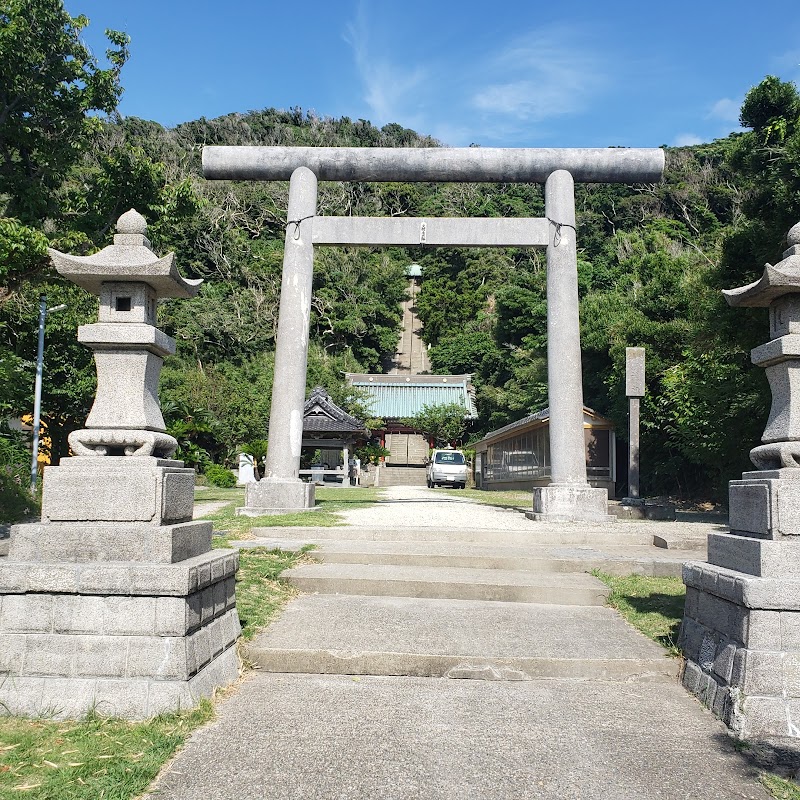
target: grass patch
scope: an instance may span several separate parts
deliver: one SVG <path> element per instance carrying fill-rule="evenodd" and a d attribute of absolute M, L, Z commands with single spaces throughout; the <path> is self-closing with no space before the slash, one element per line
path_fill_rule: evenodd
<path fill-rule="evenodd" d="M 778 776 L 766 773 L 762 773 L 760 777 L 761 783 L 770 793 L 775 800 L 800 800 L 800 786 L 792 780 L 782 778 Z"/>
<path fill-rule="evenodd" d="M 231 499 L 227 506 L 202 518 L 213 522 L 215 536 L 222 536 L 216 541 L 224 543 L 233 540 L 250 538 L 250 529 L 256 527 L 292 527 L 296 526 L 331 527 L 344 524 L 336 512 L 357 508 L 367 507 L 380 500 L 382 490 L 378 488 L 333 488 L 318 487 L 316 491 L 317 508 L 313 511 L 257 517 L 236 516 L 235 507 L 244 505 L 243 489 L 215 489 L 208 492 L 200 492 L 196 498 L 198 502 L 226 500 L 225 492 Z"/>
<path fill-rule="evenodd" d="M 81 721 L 60 722 L 31 720 L 14 717 L 0 717 L 0 800 L 24 797 L 33 800 L 123 800 L 137 796 L 147 788 L 162 766 L 183 743 L 190 732 L 211 719 L 213 712 L 211 701 L 205 701 L 192 711 L 160 716 L 148 722 L 134 723 L 92 715 Z"/>
<path fill-rule="evenodd" d="M 671 655 L 676 656 L 680 654 L 677 644 L 679 630 L 683 615 L 685 600 L 685 586 L 680 578 L 657 578 L 639 575 L 613 576 L 595 570 L 591 573 L 611 588 L 607 604 L 618 610 L 627 621 L 643 633 L 669 650 Z"/>
<path fill-rule="evenodd" d="M 510 491 L 489 491 L 474 489 L 436 489 L 450 496 L 464 498 L 487 505 L 526 510 L 532 510 L 532 492 L 514 490 Z"/>
<path fill-rule="evenodd" d="M 240 506 L 244 505 L 244 499 L 245 491 L 243 487 L 224 488 L 212 486 L 200 487 L 200 491 L 195 491 L 195 502 L 200 503 L 225 501 L 230 503 L 234 503 Z"/>
<path fill-rule="evenodd" d="M 298 593 L 298 590 L 279 577 L 281 572 L 306 559 L 306 554 L 312 547 L 304 548 L 298 553 L 260 548 L 244 549 L 240 551 L 240 569 L 237 575 L 236 590 L 237 609 L 242 627 L 242 638 L 246 641 L 251 639 L 259 629 L 268 624 L 276 612 Z"/>

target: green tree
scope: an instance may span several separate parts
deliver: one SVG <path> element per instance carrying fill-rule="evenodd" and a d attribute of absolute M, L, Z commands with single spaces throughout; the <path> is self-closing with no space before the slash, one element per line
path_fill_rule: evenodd
<path fill-rule="evenodd" d="M 30 454 L 20 434 L 0 425 L 0 523 L 16 522 L 36 512 L 36 502 L 29 491 L 30 473 Z"/>
<path fill-rule="evenodd" d="M 96 379 L 91 351 L 77 341 L 77 327 L 97 320 L 97 299 L 75 285 L 58 282 L 25 283 L 0 308 L 0 417 L 31 415 L 33 408 L 40 294 L 46 294 L 49 307 L 65 303 L 67 309 L 47 315 L 42 388 L 42 421 L 47 429 L 47 438 L 51 443 L 51 457 L 54 464 L 68 452 L 67 438 L 70 432 L 83 426 L 93 401 Z M 11 377 L 2 381 L 4 373 Z"/>
<path fill-rule="evenodd" d="M 106 34 L 112 46 L 106 54 L 111 66 L 103 70 L 79 36 L 88 23 L 86 16 L 71 17 L 64 9 L 61 0 L 0 0 L 0 147 L 0 195 L 3 199 L 3 215 L 19 218 L 24 224 L 36 221 L 52 213 L 53 194 L 100 126 L 100 120 L 90 112 L 111 113 L 115 109 L 122 91 L 119 81 L 120 72 L 128 56 L 128 36 L 117 31 L 107 30 Z"/>
<path fill-rule="evenodd" d="M 742 212 L 736 226 L 724 240 L 720 288 L 731 287 L 754 280 L 761 273 L 765 260 L 773 263 L 780 259 L 788 230 L 800 219 L 800 95 L 795 84 L 769 76 L 747 93 L 741 112 L 741 123 L 751 129 L 738 137 L 730 158 L 731 165 L 738 171 L 745 188 Z M 741 331 L 741 316 L 738 327 Z"/>
<path fill-rule="evenodd" d="M 426 405 L 413 417 L 402 419 L 403 424 L 421 431 L 424 435 L 434 438 L 437 445 L 446 445 L 461 441 L 469 425 L 469 420 L 462 405 L 455 403 L 449 404 Z"/>

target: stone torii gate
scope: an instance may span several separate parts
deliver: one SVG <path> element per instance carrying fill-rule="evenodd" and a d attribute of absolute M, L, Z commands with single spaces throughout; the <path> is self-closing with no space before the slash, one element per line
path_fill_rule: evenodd
<path fill-rule="evenodd" d="M 238 511 L 250 515 L 280 513 L 314 507 L 314 487 L 298 479 L 301 449 L 315 245 L 366 246 L 547 247 L 548 350 L 548 383 L 550 418 L 551 485 L 534 489 L 532 518 L 545 521 L 606 521 L 606 491 L 589 487 L 585 463 L 574 194 L 574 182 L 601 183 L 648 183 L 660 180 L 664 166 L 664 150 L 656 149 L 336 148 L 236 146 L 206 146 L 203 151 L 203 172 L 207 179 L 290 181 L 288 212 L 265 479 L 247 487 L 246 506 Z M 382 218 L 317 216 L 317 181 L 545 183 L 545 218 Z"/>

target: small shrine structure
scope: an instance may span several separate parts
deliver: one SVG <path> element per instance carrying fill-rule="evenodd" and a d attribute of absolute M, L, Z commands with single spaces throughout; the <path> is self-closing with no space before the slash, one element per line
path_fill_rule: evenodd
<path fill-rule="evenodd" d="M 349 414 L 332 401 L 326 390 L 318 385 L 312 391 L 304 406 L 303 431 L 303 450 L 323 450 L 323 462 L 328 470 L 342 474 L 342 484 L 353 485 L 349 465 L 358 442 L 369 439 L 371 433 L 363 421 Z M 318 473 L 320 470 L 300 470 L 300 475 Z M 342 464 L 342 471 L 337 470 L 338 464 Z"/>
<path fill-rule="evenodd" d="M 537 486 L 547 486 L 551 480 L 549 433 L 550 409 L 546 408 L 536 413 L 525 417 L 487 434 L 473 445 L 475 452 L 474 473 L 476 488 L 493 491 L 512 490 L 531 490 Z M 584 405 L 584 434 L 587 480 L 592 487 L 605 489 L 609 498 L 614 498 L 616 479 L 616 436 L 613 422 Z"/>

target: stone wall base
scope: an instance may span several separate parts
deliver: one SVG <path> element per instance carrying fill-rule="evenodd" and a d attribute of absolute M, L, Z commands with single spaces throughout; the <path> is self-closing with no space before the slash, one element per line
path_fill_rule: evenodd
<path fill-rule="evenodd" d="M 544 522 L 596 522 L 605 523 L 617 520 L 607 512 L 607 493 L 605 489 L 595 488 L 585 485 L 551 484 L 543 487 L 535 487 L 533 495 L 533 512 L 526 512 L 526 516 L 531 519 Z"/>
<path fill-rule="evenodd" d="M 258 482 L 247 484 L 245 495 L 245 506 L 236 509 L 237 515 L 254 516 L 283 514 L 304 511 L 313 510 L 315 506 L 315 487 L 313 483 L 307 483 L 297 479 L 292 480 L 271 478 L 264 478 Z"/>
<path fill-rule="evenodd" d="M 212 697 L 216 689 L 231 684 L 240 675 L 239 658 L 235 647 L 230 646 L 187 680 L 146 678 L 125 679 L 102 677 L 40 677 L 0 676 L 0 712 L 22 716 L 67 719 L 81 718 L 90 712 L 133 720 L 145 720 L 162 713 L 167 713 L 194 708 L 203 698 Z"/>
<path fill-rule="evenodd" d="M 162 712 L 188 708 L 238 677 L 239 669 L 235 645 L 241 631 L 235 603 L 235 578 L 239 554 L 233 550 L 214 550 L 173 563 L 157 563 L 138 560 L 74 561 L 46 560 L 48 549 L 54 545 L 62 556 L 61 534 L 71 538 L 79 526 L 52 524 L 19 526 L 20 548 L 15 548 L 16 528 L 12 530 L 10 555 L 0 563 L 0 713 L 63 718 L 81 716 L 90 711 L 140 720 Z M 137 526 L 102 526 L 98 541 L 103 542 L 141 530 Z M 210 532 L 192 522 L 171 531 L 178 537 L 182 528 L 203 538 Z M 151 527 L 156 538 L 174 542 L 167 528 Z M 41 549 L 32 548 L 32 537 L 37 531 L 42 534 Z M 39 560 L 16 560 L 23 553 Z"/>
<path fill-rule="evenodd" d="M 685 612 L 679 642 L 687 660 L 682 679 L 683 685 L 703 702 L 740 738 L 800 737 L 800 580 L 769 578 L 752 575 L 712 564 L 689 562 L 684 567 L 683 578 L 687 588 Z"/>

